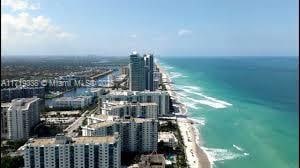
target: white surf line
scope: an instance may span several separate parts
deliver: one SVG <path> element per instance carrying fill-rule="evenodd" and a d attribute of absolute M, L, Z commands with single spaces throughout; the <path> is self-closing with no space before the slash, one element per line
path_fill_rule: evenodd
<path fill-rule="evenodd" d="M 214 163 L 215 162 L 227 160 L 231 160 L 247 156 L 248 155 L 249 155 L 248 153 L 244 153 L 242 154 L 231 152 L 231 151 L 227 149 L 215 148 L 211 148 L 203 147 L 204 146 L 200 147 L 205 151 L 208 156 L 208 158 L 213 165 Z"/>
<path fill-rule="evenodd" d="M 244 149 L 234 144 L 233 143 L 233 147 L 240 151 L 244 151 Z"/>
<path fill-rule="evenodd" d="M 218 103 L 229 106 L 231 106 L 233 105 L 225 101 L 219 100 L 215 98 L 204 95 L 203 93 L 192 91 L 189 89 L 185 89 L 183 88 L 182 90 L 188 93 L 189 93 L 193 94 L 198 95 L 207 99 L 215 102 Z"/>

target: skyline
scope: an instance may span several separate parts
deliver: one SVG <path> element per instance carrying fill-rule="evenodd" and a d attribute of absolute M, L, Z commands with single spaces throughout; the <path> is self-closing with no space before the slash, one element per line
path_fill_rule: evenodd
<path fill-rule="evenodd" d="M 2 51 L 1 55 L 84 55 L 125 56 L 135 49 L 140 53 L 150 52 L 163 56 L 297 56 L 299 51 L 298 44 L 298 1 L 294 0 L 284 1 L 276 1 L 266 0 L 262 1 L 240 2 L 232 0 L 218 3 L 203 0 L 173 3 L 165 1 L 153 1 L 149 2 L 133 1 L 128 2 L 106 1 L 91 1 L 87 3 L 76 1 L 55 1 L 37 0 L 33 1 L 17 0 L 5 0 L 0 2 L 2 10 L 1 17 L 1 24 L 3 28 L 1 32 Z"/>

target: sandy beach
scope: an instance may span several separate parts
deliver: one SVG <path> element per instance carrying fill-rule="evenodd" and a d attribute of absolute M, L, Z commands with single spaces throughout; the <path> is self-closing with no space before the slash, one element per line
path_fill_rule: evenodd
<path fill-rule="evenodd" d="M 211 163 L 209 161 L 207 156 L 203 150 L 201 149 L 199 145 L 201 144 L 200 140 L 197 136 L 201 135 L 196 133 L 198 133 L 194 126 L 195 123 L 191 120 L 186 117 L 185 116 L 187 110 L 185 106 L 179 102 L 175 92 L 174 92 L 171 84 L 171 80 L 162 67 L 161 67 L 157 64 L 159 70 L 162 74 L 162 78 L 163 82 L 165 85 L 168 92 L 171 96 L 179 105 L 178 104 L 179 111 L 182 115 L 182 117 L 177 117 L 177 123 L 179 127 L 184 143 L 185 147 L 185 152 L 188 163 L 188 165 L 192 168 L 209 168 L 211 167 Z"/>

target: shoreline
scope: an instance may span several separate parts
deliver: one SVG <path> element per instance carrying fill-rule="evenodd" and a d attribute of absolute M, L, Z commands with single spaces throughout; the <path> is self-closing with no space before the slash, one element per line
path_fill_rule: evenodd
<path fill-rule="evenodd" d="M 201 147 L 200 132 L 196 129 L 195 125 L 196 123 L 186 116 L 187 112 L 187 110 L 186 106 L 179 101 L 175 91 L 172 91 L 173 89 L 172 85 L 169 83 L 173 83 L 172 82 L 170 78 L 165 71 L 160 65 L 156 63 L 157 66 L 159 70 L 162 74 L 162 81 L 165 85 L 167 91 L 172 98 L 178 103 L 176 108 L 178 108 L 179 113 L 181 116 L 177 116 L 176 119 L 179 128 L 184 142 L 185 148 L 185 153 L 188 164 L 191 168 L 211 168 L 212 164 L 209 159 L 207 154 Z"/>

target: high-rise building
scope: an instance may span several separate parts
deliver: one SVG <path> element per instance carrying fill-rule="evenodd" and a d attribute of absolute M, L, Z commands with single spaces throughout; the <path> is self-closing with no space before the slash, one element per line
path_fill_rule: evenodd
<path fill-rule="evenodd" d="M 144 54 L 145 68 L 145 74 L 146 90 L 148 90 L 153 91 L 154 89 L 154 77 L 153 79 L 154 75 L 153 73 L 154 71 L 154 64 L 153 55 L 151 54 L 146 54 L 145 56 Z"/>
<path fill-rule="evenodd" d="M 129 67 L 127 66 L 122 66 L 121 69 L 121 74 L 125 75 L 129 75 Z"/>
<path fill-rule="evenodd" d="M 45 94 L 45 88 L 43 87 L 28 87 L 22 88 L 24 87 L 21 87 L 17 88 L 9 88 L 1 89 L 1 101 L 8 102 L 12 100 L 12 99 L 19 98 L 28 98 L 36 96 L 39 98 L 44 98 Z"/>
<path fill-rule="evenodd" d="M 41 99 L 36 97 L 32 97 L 34 98 L 20 98 L 12 100 L 10 106 L 7 110 L 7 138 L 10 139 L 14 140 L 25 139 L 29 138 L 31 128 L 33 128 L 40 120 L 40 114 L 41 110 L 43 107 Z"/>
<path fill-rule="evenodd" d="M 24 147 L 24 167 L 27 168 L 35 167 L 42 168 L 53 168 L 57 167 L 62 168 L 71 168 L 78 167 L 82 168 L 86 167 L 91 168 L 121 168 L 121 152 L 120 139 L 117 133 L 112 136 L 96 137 L 81 137 L 71 138 L 67 137 L 62 134 L 58 135 L 54 138 L 46 138 L 30 139 L 28 143 Z"/>
<path fill-rule="evenodd" d="M 135 52 L 134 52 L 130 55 L 129 72 L 129 89 L 133 91 L 142 91 L 146 89 L 145 72 L 145 67 L 144 58 L 137 53 Z"/>
<path fill-rule="evenodd" d="M 105 115 L 109 115 L 121 117 L 131 116 L 132 117 L 152 118 L 153 118 L 157 119 L 158 115 L 158 105 L 155 103 L 149 102 L 151 103 L 138 103 L 140 102 L 135 103 L 124 101 L 105 101 L 107 102 L 103 102 L 103 106 L 101 109 L 101 114 Z"/>
<path fill-rule="evenodd" d="M 99 105 L 103 106 L 103 102 L 107 101 L 124 101 L 133 102 L 148 103 L 153 102 L 151 103 L 156 103 L 158 107 L 158 116 L 166 116 L 170 115 L 169 105 L 170 97 L 167 91 L 110 91 L 110 93 L 105 95 L 102 95 L 101 97 L 101 101 L 102 103 Z"/>
<path fill-rule="evenodd" d="M 153 80 L 154 85 L 153 83 L 154 87 L 154 91 L 155 90 L 159 89 L 159 87 L 162 83 L 162 74 L 158 71 L 154 71 L 153 77 L 154 75 L 154 82 Z"/>
<path fill-rule="evenodd" d="M 97 122 L 100 120 L 95 119 L 95 115 L 92 124 L 82 127 L 82 136 L 104 136 L 111 135 L 117 131 L 120 135 L 121 141 L 122 151 L 127 152 L 152 152 L 157 150 L 158 132 L 158 121 L 154 119 L 132 118 L 125 118 L 119 119 L 107 120 L 103 122 Z"/>
<path fill-rule="evenodd" d="M 7 123 L 7 114 L 8 108 L 9 108 L 11 104 L 9 103 L 1 103 L 1 138 L 6 139 L 7 137 L 7 130 L 8 132 L 7 128 L 8 130 Z"/>

